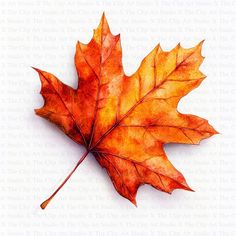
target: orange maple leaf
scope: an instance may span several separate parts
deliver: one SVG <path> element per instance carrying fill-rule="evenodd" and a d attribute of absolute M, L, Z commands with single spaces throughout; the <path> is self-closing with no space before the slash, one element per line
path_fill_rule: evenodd
<path fill-rule="evenodd" d="M 178 113 L 177 108 L 179 100 L 199 85 L 206 76 L 198 70 L 203 60 L 201 53 L 202 42 L 190 49 L 184 49 L 179 44 L 169 52 L 163 51 L 158 44 L 143 60 L 137 71 L 132 76 L 125 76 L 122 65 L 122 53 L 119 35 L 112 36 L 106 19 L 103 13 L 99 26 L 94 32 L 92 40 L 87 44 L 78 42 L 76 48 L 75 63 L 79 79 L 78 88 L 74 89 L 63 83 L 53 75 L 44 71 L 34 68 L 39 74 L 42 84 L 41 93 L 45 102 L 42 108 L 35 110 L 36 114 L 54 123 L 68 136 L 77 143 L 85 146 L 86 151 L 72 171 L 58 188 L 41 206 L 43 210 L 55 195 L 71 176 L 76 169 L 89 153 L 92 153 L 100 165 L 106 169 L 118 193 L 136 205 L 136 193 L 140 185 L 149 184 L 159 190 L 170 193 L 175 189 L 191 190 L 182 174 L 171 164 L 164 151 L 163 144 L 171 143 L 198 144 L 202 139 L 207 138 L 217 133 L 207 120 L 193 115 Z"/>

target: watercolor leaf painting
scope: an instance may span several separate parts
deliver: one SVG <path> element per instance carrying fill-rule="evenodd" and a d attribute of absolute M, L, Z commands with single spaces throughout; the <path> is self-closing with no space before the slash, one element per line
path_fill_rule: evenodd
<path fill-rule="evenodd" d="M 156 46 L 142 61 L 136 72 L 130 76 L 125 76 L 122 64 L 122 53 L 119 34 L 115 36 L 111 34 L 105 15 L 103 14 L 99 26 L 94 32 L 92 39 L 88 44 L 78 42 L 76 46 L 75 63 L 78 76 L 78 85 L 77 90 L 63 83 L 53 74 L 34 68 L 38 73 L 42 84 L 41 93 L 44 99 L 44 106 L 35 110 L 36 114 L 54 123 L 70 138 L 75 142 L 85 147 L 86 151 L 75 167 L 59 187 L 41 206 L 43 210 L 59 190 L 68 180 L 80 164 L 86 157 L 91 152 L 100 165 L 105 168 L 114 186 L 118 193 L 136 205 L 136 194 L 140 185 L 148 184 L 159 190 L 169 193 L 176 189 L 191 190 L 182 174 L 173 166 L 166 156 L 163 145 L 170 143 L 197 144 L 203 139 L 207 138 L 217 133 L 207 120 L 191 114 L 183 114 L 177 111 L 177 105 L 181 98 L 200 85 L 206 76 L 198 69 L 204 59 L 201 54 L 202 42 L 190 49 L 186 49 L 178 45 L 170 51 L 163 51 L 160 45 Z"/>

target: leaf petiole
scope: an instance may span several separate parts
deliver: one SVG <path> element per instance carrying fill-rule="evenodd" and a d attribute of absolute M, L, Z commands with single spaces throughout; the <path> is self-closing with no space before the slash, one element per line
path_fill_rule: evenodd
<path fill-rule="evenodd" d="M 47 199 L 39 206 L 43 209 L 45 209 L 49 203 L 57 193 L 64 185 L 70 178 L 77 168 L 83 161 L 86 157 L 88 155 L 89 151 L 87 150 L 82 156 L 79 161 L 78 161 L 76 165 L 66 178 L 61 184 L 48 199 Z"/>

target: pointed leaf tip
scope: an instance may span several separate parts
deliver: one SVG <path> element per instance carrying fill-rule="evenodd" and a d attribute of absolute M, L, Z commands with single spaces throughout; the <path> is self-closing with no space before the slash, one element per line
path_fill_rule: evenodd
<path fill-rule="evenodd" d="M 33 69 L 38 73 L 39 73 L 39 74 L 44 72 L 44 71 L 40 69 L 35 67 L 30 67 Z"/>
<path fill-rule="evenodd" d="M 110 28 L 104 12 L 103 12 L 102 16 L 100 20 L 99 26 L 98 26 L 96 30 L 95 28 L 95 33 L 96 33 L 100 32 L 102 35 L 106 35 L 106 34 L 110 33 Z"/>
<path fill-rule="evenodd" d="M 40 71 L 38 68 L 31 66 L 32 69 L 38 72 Z"/>
<path fill-rule="evenodd" d="M 137 203 L 135 198 L 131 200 L 130 198 L 130 200 L 135 207 L 137 207 Z"/>

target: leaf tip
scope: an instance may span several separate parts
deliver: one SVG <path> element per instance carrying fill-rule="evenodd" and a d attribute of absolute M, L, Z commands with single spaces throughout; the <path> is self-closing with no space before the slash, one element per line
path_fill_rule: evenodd
<path fill-rule="evenodd" d="M 211 136 L 218 134 L 222 134 L 216 130 L 213 126 L 209 124 L 209 121 L 208 123 L 209 128 L 209 132 L 211 135 L 209 136 Z"/>
<path fill-rule="evenodd" d="M 35 114 L 38 115 L 39 115 L 39 110 L 41 109 L 34 109 Z"/>
<path fill-rule="evenodd" d="M 203 45 L 203 44 L 205 41 L 205 39 L 204 39 L 200 41 L 199 45 Z"/>
<path fill-rule="evenodd" d="M 101 44 L 101 42 L 102 38 L 108 34 L 110 34 L 111 33 L 110 28 L 108 23 L 104 12 L 103 12 L 102 16 L 100 20 L 99 24 L 97 28 L 93 30 L 93 39 L 91 40 L 95 40 L 97 43 Z"/>
<path fill-rule="evenodd" d="M 130 200 L 137 209 L 138 206 L 135 198 L 131 200 Z"/>
<path fill-rule="evenodd" d="M 110 31 L 109 27 L 105 14 L 105 12 L 103 12 L 100 22 L 99 26 L 101 26 L 101 28 L 106 30 L 109 31 Z"/>
<path fill-rule="evenodd" d="M 195 191 L 191 188 L 190 187 L 186 181 L 185 178 L 181 185 L 181 189 L 185 189 L 184 190 L 193 192 Z"/>
<path fill-rule="evenodd" d="M 192 192 L 195 192 L 195 190 L 194 190 L 187 185 L 187 188 L 185 190 Z"/>
<path fill-rule="evenodd" d="M 38 68 L 31 66 L 31 68 L 38 72 L 40 71 Z"/>
<path fill-rule="evenodd" d="M 201 51 L 202 50 L 202 46 L 205 41 L 205 39 L 201 40 L 203 41 L 200 41 L 196 47 Z M 203 57 L 202 55 L 203 59 L 205 58 Z"/>
<path fill-rule="evenodd" d="M 43 71 L 35 67 L 33 67 L 31 66 L 32 69 L 36 71 L 39 75 L 43 73 Z"/>

